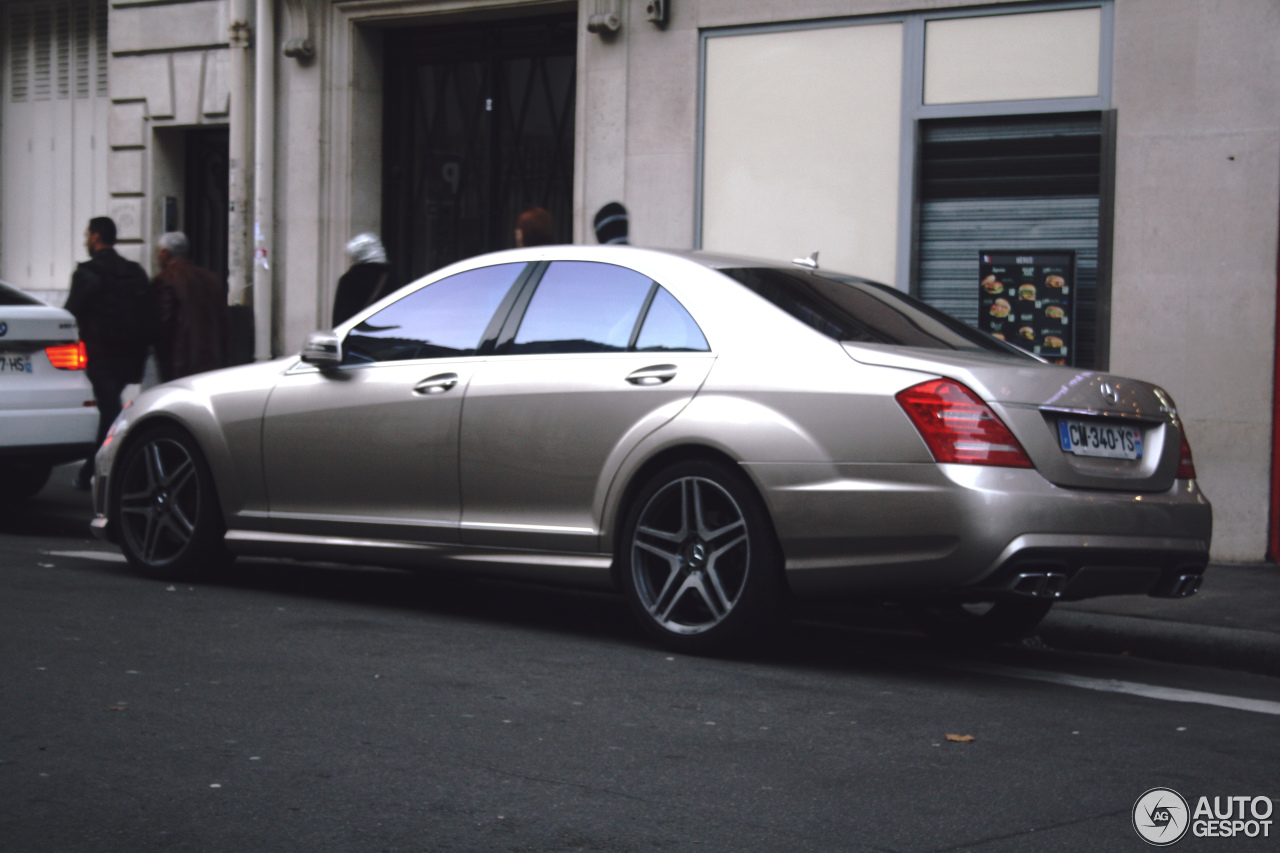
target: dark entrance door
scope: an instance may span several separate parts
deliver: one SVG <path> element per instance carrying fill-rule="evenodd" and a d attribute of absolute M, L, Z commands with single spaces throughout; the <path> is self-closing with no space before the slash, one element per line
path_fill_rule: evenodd
<path fill-rule="evenodd" d="M 185 208 L 181 228 L 189 238 L 191 259 L 196 264 L 212 271 L 226 282 L 228 272 L 229 132 L 226 128 L 187 130 L 185 141 Z"/>
<path fill-rule="evenodd" d="M 415 28 L 386 33 L 386 64 L 383 238 L 399 284 L 463 258 L 513 246 L 515 219 L 522 210 L 535 205 L 547 208 L 555 217 L 559 240 L 571 241 L 576 53 L 576 16 L 572 14 L 521 19 L 490 24 Z"/>

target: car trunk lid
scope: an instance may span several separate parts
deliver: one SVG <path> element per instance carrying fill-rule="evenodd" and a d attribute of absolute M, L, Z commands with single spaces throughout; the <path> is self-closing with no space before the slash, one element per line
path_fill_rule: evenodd
<path fill-rule="evenodd" d="M 912 370 L 956 380 L 977 393 L 1014 433 L 1041 475 L 1058 486 L 1144 492 L 1166 492 L 1174 483 L 1180 448 L 1179 423 L 1172 399 L 1158 386 L 1121 376 L 1012 358 L 993 353 L 976 353 L 848 343 L 843 346 L 852 358 L 862 363 Z M 1063 450 L 1064 429 L 1068 437 L 1075 433 L 1074 450 Z M 1092 455 L 1107 452 L 1115 456 Z"/>

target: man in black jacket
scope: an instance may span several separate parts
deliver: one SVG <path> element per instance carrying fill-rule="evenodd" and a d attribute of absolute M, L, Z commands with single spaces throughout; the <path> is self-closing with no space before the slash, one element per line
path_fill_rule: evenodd
<path fill-rule="evenodd" d="M 121 395 L 126 385 L 141 381 L 148 349 L 156 326 L 154 300 L 149 278 L 141 266 L 120 256 L 114 249 L 117 231 L 114 221 L 107 217 L 95 217 L 88 224 L 85 245 L 91 260 L 79 264 L 73 274 L 70 292 L 65 306 L 76 318 L 88 361 L 86 372 L 93 389 L 99 412 L 97 447 L 101 446 L 111 425 L 122 409 Z M 91 455 L 72 482 L 78 488 L 88 490 L 94 471 L 94 459 Z"/>

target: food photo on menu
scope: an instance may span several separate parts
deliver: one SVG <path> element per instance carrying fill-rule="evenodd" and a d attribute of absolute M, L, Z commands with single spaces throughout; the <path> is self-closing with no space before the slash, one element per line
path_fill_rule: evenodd
<path fill-rule="evenodd" d="M 1000 339 L 1011 342 L 1023 349 L 1064 365 L 1070 361 L 1073 302 L 1070 292 L 1075 265 L 1074 250 L 1016 250 L 1000 251 L 984 250 L 979 252 L 978 290 L 979 328 Z"/>

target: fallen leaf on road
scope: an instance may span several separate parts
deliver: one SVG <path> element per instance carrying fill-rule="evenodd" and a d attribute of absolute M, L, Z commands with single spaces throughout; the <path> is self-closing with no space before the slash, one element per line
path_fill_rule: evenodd
<path fill-rule="evenodd" d="M 975 740 L 974 736 L 970 735 L 961 735 L 950 733 L 946 733 L 945 736 L 946 740 L 953 742 L 969 743 Z"/>
<path fill-rule="evenodd" d="M 106 708 L 106 710 L 113 711 L 122 711 L 127 710 L 127 706 L 119 705 L 111 706 Z"/>

